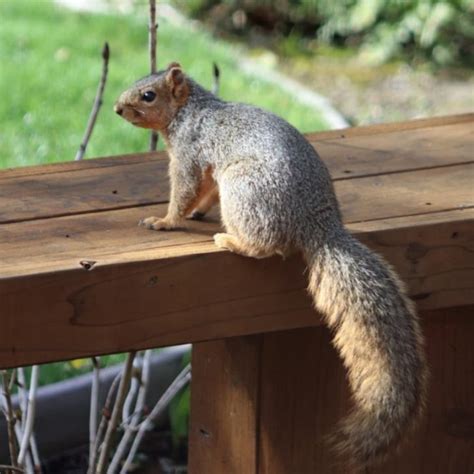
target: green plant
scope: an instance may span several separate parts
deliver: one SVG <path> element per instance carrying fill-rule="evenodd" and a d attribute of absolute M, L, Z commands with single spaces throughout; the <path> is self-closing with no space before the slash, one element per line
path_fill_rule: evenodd
<path fill-rule="evenodd" d="M 189 13 L 212 23 L 218 28 L 222 26 L 231 30 L 235 27 L 231 21 L 235 12 L 245 12 L 245 29 L 256 27 L 284 36 L 299 34 L 308 37 L 317 37 L 320 42 L 338 45 L 347 45 L 359 47 L 362 58 L 371 63 L 379 63 L 401 56 L 412 58 L 423 57 L 437 64 L 447 64 L 457 62 L 472 63 L 474 52 L 474 2 L 470 0 L 293 0 L 274 2 L 267 0 L 248 0 L 244 1 L 230 0 L 222 2 L 215 0 L 194 0 L 188 4 L 179 0 L 175 0 L 181 7 L 186 8 Z"/>

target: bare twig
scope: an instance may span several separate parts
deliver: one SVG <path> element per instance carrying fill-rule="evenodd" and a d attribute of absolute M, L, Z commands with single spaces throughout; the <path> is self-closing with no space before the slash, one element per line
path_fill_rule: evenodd
<path fill-rule="evenodd" d="M 105 470 L 112 445 L 112 441 L 115 430 L 118 424 L 129 385 L 133 366 L 133 362 L 136 352 L 132 352 L 128 353 L 122 374 L 118 391 L 111 416 L 104 439 L 97 466 L 97 474 L 102 474 Z"/>
<path fill-rule="evenodd" d="M 20 366 L 17 370 L 17 384 L 21 411 L 22 415 L 21 420 L 21 427 L 17 425 L 15 429 L 18 441 L 20 444 L 23 437 L 23 433 L 25 428 L 26 416 L 28 404 L 28 393 L 24 368 Z M 33 472 L 36 474 L 40 474 L 42 471 L 40 458 L 34 433 L 32 433 L 30 440 L 31 455 L 32 459 L 28 456 L 26 460 L 26 473 Z"/>
<path fill-rule="evenodd" d="M 150 429 L 153 422 L 163 411 L 168 405 L 172 399 L 191 379 L 191 367 L 189 363 L 175 379 L 158 401 L 150 413 L 140 425 L 136 436 L 130 449 L 126 460 L 124 463 L 120 474 L 126 474 L 129 469 L 134 457 L 143 438 L 146 432 Z"/>
<path fill-rule="evenodd" d="M 98 405 L 100 382 L 100 358 L 96 357 L 92 357 L 93 371 L 93 376 L 91 388 L 90 413 L 89 420 L 89 464 L 93 464 L 95 457 L 95 444 L 97 432 L 98 410 Z"/>
<path fill-rule="evenodd" d="M 142 415 L 145 405 L 146 396 L 149 384 L 150 374 L 150 361 L 152 350 L 148 350 L 144 352 L 141 374 L 141 381 L 134 412 L 129 423 L 126 425 L 124 434 L 117 448 L 108 470 L 106 474 L 113 474 L 118 472 L 118 467 L 125 454 L 131 440 L 136 431 Z"/>
<path fill-rule="evenodd" d="M 110 55 L 110 51 L 108 43 L 106 41 L 102 50 L 103 66 L 101 78 L 99 84 L 94 101 L 93 106 L 87 125 L 83 140 L 75 157 L 75 160 L 81 160 L 84 155 L 91 135 L 101 106 L 104 91 L 107 79 L 108 69 L 108 63 Z"/>
<path fill-rule="evenodd" d="M 136 400 L 136 396 L 140 387 L 141 357 L 136 357 L 133 364 L 132 375 L 130 387 L 125 400 L 122 411 L 122 424 L 126 423 L 131 417 L 132 410 L 132 406 Z"/>
<path fill-rule="evenodd" d="M 149 0 L 149 43 L 150 65 L 150 70 L 151 74 L 156 73 L 157 69 L 156 49 L 157 39 L 157 31 L 158 25 L 156 21 L 156 0 Z M 150 138 L 150 151 L 156 151 L 157 147 L 158 139 L 158 135 L 156 131 L 152 131 Z"/>
<path fill-rule="evenodd" d="M 95 440 L 95 443 L 93 451 L 93 457 L 91 460 L 90 458 L 87 474 L 94 474 L 96 465 L 96 459 L 102 439 L 104 435 L 107 426 L 110 419 L 110 415 L 112 403 L 114 396 L 118 386 L 121 379 L 122 374 L 119 372 L 115 377 L 111 384 L 109 388 L 104 406 L 102 410 L 102 415 L 101 419 Z"/>
<path fill-rule="evenodd" d="M 7 472 L 11 471 L 15 472 L 22 473 L 25 471 L 23 469 L 15 466 L 0 464 L 0 472 Z"/>
<path fill-rule="evenodd" d="M 15 425 L 16 419 L 14 413 L 11 399 L 10 382 L 10 373 L 6 370 L 2 370 L 2 379 L 3 393 L 2 406 L 7 422 L 8 438 L 10 457 L 10 461 L 13 467 L 18 467 L 17 456 L 17 450 L 15 436 Z"/>
<path fill-rule="evenodd" d="M 24 462 L 27 455 L 33 429 L 35 415 L 36 401 L 36 392 L 38 384 L 39 372 L 39 366 L 35 364 L 32 368 L 31 376 L 27 410 L 26 414 L 22 415 L 26 417 L 22 440 L 20 446 L 20 451 L 18 457 L 18 464 L 21 466 Z"/>
<path fill-rule="evenodd" d="M 214 61 L 213 64 L 213 80 L 212 93 L 217 96 L 218 96 L 220 87 L 220 70 L 218 66 Z"/>

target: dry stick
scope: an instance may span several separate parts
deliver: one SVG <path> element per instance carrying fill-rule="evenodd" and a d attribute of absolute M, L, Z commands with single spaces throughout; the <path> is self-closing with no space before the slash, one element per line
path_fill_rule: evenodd
<path fill-rule="evenodd" d="M 10 383 L 10 376 L 7 370 L 2 370 L 3 401 L 2 406 L 7 421 L 8 437 L 9 449 L 10 455 L 10 459 L 13 467 L 18 467 L 16 446 L 15 439 L 15 434 L 14 429 L 16 420 L 14 414 L 13 408 L 11 400 Z"/>
<path fill-rule="evenodd" d="M 110 55 L 110 51 L 108 43 L 106 41 L 102 50 L 103 66 L 101 78 L 99 84 L 94 101 L 93 106 L 87 125 L 83 140 L 75 157 L 75 160 L 81 160 L 84 155 L 91 135 L 102 103 L 102 99 L 106 83 L 108 71 L 108 63 Z"/>
<path fill-rule="evenodd" d="M 93 465 L 95 457 L 95 445 L 97 432 L 98 410 L 98 405 L 100 382 L 100 358 L 96 357 L 92 357 L 93 371 L 93 376 L 91 388 L 90 413 L 89 422 L 89 465 Z"/>
<path fill-rule="evenodd" d="M 156 47 L 157 41 L 157 31 L 158 25 L 156 21 L 156 0 L 149 0 L 149 43 L 150 65 L 150 70 L 151 74 L 157 73 Z M 156 151 L 157 147 L 158 139 L 158 135 L 156 131 L 152 131 L 150 138 L 150 151 Z"/>
<path fill-rule="evenodd" d="M 17 384 L 20 402 L 21 411 L 23 415 L 21 421 L 21 429 L 19 425 L 16 431 L 19 444 L 23 436 L 23 432 L 25 428 L 26 416 L 28 404 L 28 391 L 26 387 L 26 380 L 24 368 L 20 366 L 17 370 L 18 377 Z M 30 441 L 31 456 L 32 461 L 28 455 L 26 462 L 26 472 L 33 472 L 37 474 L 41 474 L 42 471 L 40 458 L 34 433 L 32 433 Z"/>
<path fill-rule="evenodd" d="M 104 439 L 99 458 L 97 468 L 97 474 L 102 474 L 105 470 L 111 448 L 112 440 L 116 428 L 118 424 L 129 385 L 133 366 L 133 362 L 136 352 L 132 352 L 128 353 L 122 374 L 118 391 L 112 413 Z"/>
<path fill-rule="evenodd" d="M 30 441 L 33 431 L 36 403 L 36 392 L 38 384 L 39 372 L 39 365 L 33 365 L 32 369 L 28 399 L 28 405 L 27 409 L 26 418 L 22 440 L 20 446 L 20 451 L 18 457 L 18 464 L 22 466 L 27 455 Z"/>
<path fill-rule="evenodd" d="M 150 376 L 150 361 L 152 350 L 146 350 L 143 357 L 143 364 L 141 374 L 141 381 L 134 413 L 133 414 L 130 423 L 126 425 L 124 434 L 117 448 L 108 470 L 106 474 L 113 474 L 117 472 L 119 464 L 124 456 L 133 435 L 135 433 L 139 423 L 145 406 L 146 396 L 149 384 Z"/>
<path fill-rule="evenodd" d="M 25 471 L 21 468 L 17 467 L 8 465 L 0 464 L 0 472 L 4 471 L 6 472 L 11 471 L 21 473 L 22 473 Z"/>
<path fill-rule="evenodd" d="M 110 408 L 112 404 L 112 401 L 119 383 L 121 379 L 121 375 L 120 371 L 115 377 L 110 386 L 102 412 L 102 416 L 101 421 L 98 428 L 93 451 L 93 457 L 91 460 L 90 458 L 87 474 L 95 474 L 95 469 L 96 459 L 103 436 L 110 418 Z"/>
<path fill-rule="evenodd" d="M 172 383 L 158 401 L 151 412 L 139 426 L 138 432 L 134 440 L 124 464 L 119 474 L 126 474 L 130 468 L 134 457 L 143 438 L 147 430 L 149 430 L 153 422 L 163 411 L 168 405 L 172 399 L 191 379 L 191 367 L 189 363 L 181 372 Z"/>
<path fill-rule="evenodd" d="M 135 398 L 138 392 L 140 385 L 141 359 L 141 357 L 136 357 L 133 364 L 132 373 L 132 377 L 130 387 L 125 400 L 122 411 L 122 424 L 128 422 L 126 421 L 130 419 L 130 415 L 132 410 L 132 405 L 136 399 Z"/>

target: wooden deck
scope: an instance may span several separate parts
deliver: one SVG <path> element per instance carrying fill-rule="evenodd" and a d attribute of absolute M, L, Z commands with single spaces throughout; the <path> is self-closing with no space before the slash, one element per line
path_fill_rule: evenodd
<path fill-rule="evenodd" d="M 193 474 L 270 474 L 343 473 L 345 469 L 336 467 L 321 440 L 348 405 L 343 371 L 305 291 L 304 263 L 296 257 L 283 262 L 279 257 L 256 262 L 215 249 L 211 237 L 219 228 L 217 210 L 206 223 L 190 222 L 186 232 L 151 232 L 137 226 L 140 217 L 165 214 L 168 195 L 167 162 L 163 153 L 132 155 L 0 171 L 0 368 L 196 341 L 193 353 L 193 388 L 190 469 Z M 474 114 L 313 134 L 308 136 L 330 168 L 346 224 L 357 237 L 386 257 L 402 276 L 422 312 L 433 375 L 428 418 L 405 454 L 375 473 L 458 473 L 474 471 L 474 315 Z"/>

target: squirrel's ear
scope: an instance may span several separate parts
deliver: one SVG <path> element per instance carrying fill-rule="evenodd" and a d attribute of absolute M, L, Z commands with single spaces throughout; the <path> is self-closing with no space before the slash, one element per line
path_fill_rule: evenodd
<path fill-rule="evenodd" d="M 182 70 L 180 66 L 172 66 L 178 63 L 172 63 L 167 71 L 166 76 L 166 81 L 174 97 L 178 99 L 182 98 L 186 94 L 187 90 L 187 86 L 184 79 L 184 75 Z"/>

